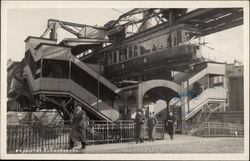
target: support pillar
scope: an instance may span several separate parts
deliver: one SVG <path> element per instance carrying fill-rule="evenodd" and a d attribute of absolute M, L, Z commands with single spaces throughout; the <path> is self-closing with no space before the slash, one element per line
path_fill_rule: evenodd
<path fill-rule="evenodd" d="M 167 107 L 166 108 L 167 116 L 166 114 L 167 118 L 168 118 L 170 110 L 169 107 L 170 100 L 165 100 L 166 102 Z"/>
<path fill-rule="evenodd" d="M 142 84 L 142 77 L 140 74 L 138 77 L 138 83 L 139 81 L 138 85 L 137 98 L 137 110 L 140 109 L 142 109 L 143 100 L 142 87 L 143 89 Z"/>
<path fill-rule="evenodd" d="M 51 30 L 50 35 L 50 39 L 55 40 L 57 40 L 57 30 L 58 26 L 57 23 L 54 23 Z"/>
<path fill-rule="evenodd" d="M 182 93 L 186 93 L 184 86 L 184 82 L 182 82 L 182 88 L 180 96 L 181 96 L 181 133 L 183 134 L 185 131 L 186 120 L 185 119 L 186 108 L 188 99 L 188 96 Z"/>
<path fill-rule="evenodd" d="M 128 111 L 127 98 L 127 92 L 125 92 L 124 95 L 124 118 L 128 115 Z"/>
<path fill-rule="evenodd" d="M 137 98 L 137 110 L 140 109 L 142 109 L 143 100 L 142 89 L 142 85 L 140 82 L 138 85 Z"/>

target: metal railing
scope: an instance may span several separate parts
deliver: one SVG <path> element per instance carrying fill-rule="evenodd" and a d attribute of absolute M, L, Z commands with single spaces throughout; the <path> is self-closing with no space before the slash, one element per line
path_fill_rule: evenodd
<path fill-rule="evenodd" d="M 244 125 L 242 124 L 223 123 L 220 122 L 203 122 L 195 131 L 193 134 L 193 135 L 207 137 L 243 137 L 244 135 Z"/>
<path fill-rule="evenodd" d="M 8 124 L 7 127 L 7 152 L 10 153 L 36 152 L 57 151 L 63 151 L 69 148 L 69 138 L 71 130 L 71 125 L 65 125 L 64 122 L 59 122 L 52 124 L 47 124 L 40 122 L 28 122 L 30 123 Z M 115 122 L 97 121 L 90 121 L 87 131 L 87 145 L 100 144 L 118 143 L 132 141 L 134 140 L 134 122 L 130 121 L 119 121 Z M 164 139 L 164 125 L 162 122 L 158 122 L 156 130 L 156 139 Z M 148 139 L 147 127 L 145 123 L 143 132 L 144 134 L 144 139 Z"/>

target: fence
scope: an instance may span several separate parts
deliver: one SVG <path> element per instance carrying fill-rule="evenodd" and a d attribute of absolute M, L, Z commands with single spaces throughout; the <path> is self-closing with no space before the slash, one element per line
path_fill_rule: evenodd
<path fill-rule="evenodd" d="M 199 126 L 199 127 L 193 135 L 207 137 L 243 137 L 244 135 L 244 125 L 242 124 L 223 123 L 219 122 L 204 122 L 204 123 Z"/>
<path fill-rule="evenodd" d="M 65 125 L 62 121 L 55 124 L 45 124 L 41 122 L 29 122 L 31 123 L 12 124 L 8 124 L 7 129 L 7 153 L 37 152 L 56 151 L 60 151 L 68 149 L 69 137 L 71 129 L 70 125 Z M 107 122 L 99 121 L 90 121 L 90 123 L 87 132 L 87 145 L 96 144 L 104 144 L 113 143 L 126 142 L 134 140 L 134 123 L 130 121 Z M 164 124 L 161 122 L 159 122 L 156 129 L 156 139 L 164 139 Z M 145 124 L 143 133 L 146 140 L 148 137 L 147 131 L 147 127 Z"/>

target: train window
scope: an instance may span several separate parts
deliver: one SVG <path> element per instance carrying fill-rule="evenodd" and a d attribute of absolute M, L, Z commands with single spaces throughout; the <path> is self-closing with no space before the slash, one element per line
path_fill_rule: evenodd
<path fill-rule="evenodd" d="M 165 34 L 166 46 L 167 48 L 171 46 L 171 36 L 169 34 Z"/>
<path fill-rule="evenodd" d="M 145 54 L 145 49 L 140 42 L 139 46 L 140 44 L 140 53 L 141 55 Z"/>
<path fill-rule="evenodd" d="M 60 78 L 69 78 L 69 62 L 67 61 L 59 60 L 43 59 L 42 72 L 42 77 Z"/>
<path fill-rule="evenodd" d="M 175 46 L 177 45 L 177 33 L 175 32 L 172 33 L 173 43 L 172 41 L 174 47 Z"/>
<path fill-rule="evenodd" d="M 152 41 L 150 40 L 146 40 L 148 41 L 141 42 L 140 45 L 140 49 L 141 55 L 146 54 L 150 52 L 151 52 Z"/>
<path fill-rule="evenodd" d="M 109 56 L 110 60 L 110 64 L 113 64 L 114 62 L 114 52 L 112 52 L 109 54 L 110 58 Z"/>
<path fill-rule="evenodd" d="M 196 32 L 186 31 L 184 35 L 186 35 L 184 37 L 184 41 L 188 41 L 192 39 L 196 38 L 200 36 L 200 34 Z"/>
<path fill-rule="evenodd" d="M 183 42 L 187 42 L 189 39 L 189 33 L 188 32 L 184 32 L 183 41 Z"/>
<path fill-rule="evenodd" d="M 120 53 L 119 57 L 119 61 L 123 61 L 124 59 L 124 54 L 123 50 L 120 50 L 119 53 Z"/>
<path fill-rule="evenodd" d="M 107 59 L 105 60 L 107 60 L 107 64 L 111 64 L 111 54 L 113 53 L 110 53 L 106 54 L 106 56 Z"/>
<path fill-rule="evenodd" d="M 113 54 L 113 63 L 116 63 L 117 61 L 117 54 L 116 50 Z"/>
<path fill-rule="evenodd" d="M 164 35 L 162 35 L 158 37 L 158 48 L 161 49 L 166 48 L 167 44 L 165 43 L 167 42 Z"/>
<path fill-rule="evenodd" d="M 158 37 L 156 37 L 152 39 L 152 51 L 156 51 L 158 49 L 158 45 L 157 40 Z"/>
<path fill-rule="evenodd" d="M 182 38 L 181 31 L 177 31 L 177 45 L 181 43 L 182 43 Z"/>
<path fill-rule="evenodd" d="M 129 58 L 130 60 L 133 56 L 132 47 L 131 45 L 129 48 L 129 52 L 128 50 L 129 54 Z"/>
<path fill-rule="evenodd" d="M 127 59 L 127 49 L 125 49 L 127 48 L 123 49 L 119 51 L 120 53 L 119 57 L 119 61 L 123 61 Z"/>
<path fill-rule="evenodd" d="M 137 57 L 138 53 L 137 45 L 134 45 L 134 57 Z"/>
<path fill-rule="evenodd" d="M 127 48 L 125 48 L 124 50 L 123 48 L 124 56 L 124 60 L 127 60 Z"/>

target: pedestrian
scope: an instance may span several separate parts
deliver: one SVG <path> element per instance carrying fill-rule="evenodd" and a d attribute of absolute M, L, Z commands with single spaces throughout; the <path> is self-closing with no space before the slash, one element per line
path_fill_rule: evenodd
<path fill-rule="evenodd" d="M 89 118 L 87 116 L 85 111 L 83 110 L 82 109 L 81 105 L 77 104 L 74 109 L 74 112 L 72 124 L 72 128 L 70 136 L 70 148 L 68 149 L 73 149 L 74 147 L 75 142 L 81 142 L 82 147 L 81 148 L 81 149 L 85 149 L 86 145 L 86 133 L 88 125 Z"/>
<path fill-rule="evenodd" d="M 168 117 L 167 120 L 168 133 L 169 133 L 171 140 L 173 140 L 174 132 L 175 134 L 175 129 L 176 119 L 172 112 L 170 112 Z"/>
<path fill-rule="evenodd" d="M 153 112 L 149 114 L 149 118 L 147 123 L 148 129 L 149 141 L 155 141 L 155 133 L 158 119 L 157 121 L 157 119 L 154 114 L 154 112 Z"/>
<path fill-rule="evenodd" d="M 143 128 L 145 120 L 145 118 L 141 110 L 138 110 L 136 114 L 135 121 L 135 137 L 136 143 L 140 142 L 143 143 Z"/>

